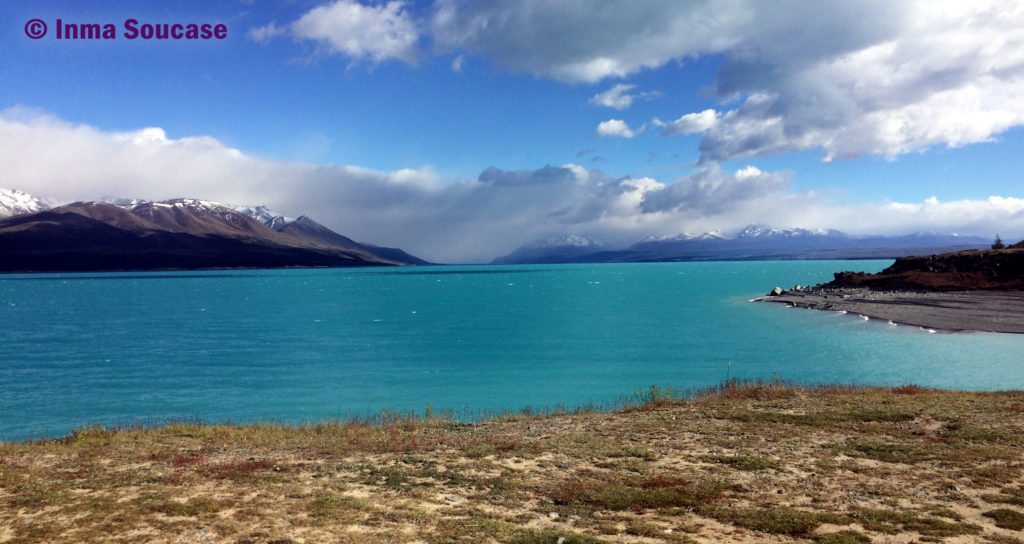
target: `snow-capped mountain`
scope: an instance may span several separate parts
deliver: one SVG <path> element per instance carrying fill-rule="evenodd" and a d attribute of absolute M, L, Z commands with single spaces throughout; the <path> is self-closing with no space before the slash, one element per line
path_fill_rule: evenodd
<path fill-rule="evenodd" d="M 833 229 L 777 228 L 753 223 L 726 238 L 718 230 L 699 234 L 684 233 L 666 236 L 650 236 L 626 249 L 590 248 L 584 245 L 574 247 L 557 243 L 536 243 L 528 244 L 505 256 L 494 259 L 495 263 L 617 262 L 809 259 L 889 258 L 917 254 L 928 254 L 987 247 L 989 240 L 978 237 L 928 233 L 893 236 L 853 236 Z"/>
<path fill-rule="evenodd" d="M 48 209 L 51 207 L 47 201 L 24 192 L 17 190 L 0 188 L 0 219 L 28 213 L 34 213 Z"/>
<path fill-rule="evenodd" d="M 259 221 L 271 229 L 279 231 L 287 225 L 296 220 L 288 217 L 271 210 L 265 206 L 231 206 L 233 209 Z"/>
<path fill-rule="evenodd" d="M 80 202 L 0 220 L 0 271 L 137 270 L 172 268 L 205 268 L 319 266 L 371 266 L 427 263 L 398 249 L 359 244 L 304 216 L 293 220 L 272 212 L 265 207 L 238 207 L 200 199 L 182 198 L 162 201 L 120 199 L 103 202 Z M 17 194 L 19 204 L 28 200 Z"/>
<path fill-rule="evenodd" d="M 641 243 L 662 242 L 681 242 L 695 240 L 713 240 L 724 239 L 720 231 L 716 230 L 698 234 L 693 234 L 686 232 L 674 235 L 651 235 L 645 238 Z"/>
<path fill-rule="evenodd" d="M 494 259 L 491 264 L 504 264 L 557 262 L 577 256 L 601 251 L 604 247 L 601 242 L 591 238 L 574 234 L 560 237 L 553 237 L 536 240 L 523 245 L 506 255 Z"/>
<path fill-rule="evenodd" d="M 813 229 L 813 230 L 798 228 L 780 229 L 758 224 L 751 224 L 744 228 L 735 238 L 740 239 L 763 238 L 789 238 L 804 237 L 802 238 L 821 236 L 844 237 L 845 233 L 832 229 Z"/>
<path fill-rule="evenodd" d="M 833 237 L 843 237 L 847 234 L 833 229 L 774 228 L 769 226 L 758 224 L 750 224 L 733 236 L 726 236 L 721 231 L 717 230 L 696 234 L 685 232 L 674 235 L 650 235 L 637 244 L 685 242 L 696 241 L 717 241 L 734 239 L 738 240 L 743 239 L 749 240 L 756 239 L 804 238 L 828 236 Z"/>
<path fill-rule="evenodd" d="M 329 250 L 341 250 L 368 254 L 383 261 L 401 264 L 425 265 L 430 263 L 400 249 L 357 242 L 333 231 L 307 216 L 288 217 L 263 205 L 245 206 L 195 199 L 176 199 L 158 202 L 140 199 L 106 199 L 105 201 L 125 209 L 136 215 L 159 221 L 164 227 L 173 229 L 184 224 L 195 226 L 194 216 L 216 217 L 218 221 L 247 232 L 255 229 L 246 224 L 249 218 L 277 233 L 270 236 L 281 241 L 294 244 L 297 239 L 301 244 Z M 174 211 L 172 218 L 165 217 L 167 213 Z"/>

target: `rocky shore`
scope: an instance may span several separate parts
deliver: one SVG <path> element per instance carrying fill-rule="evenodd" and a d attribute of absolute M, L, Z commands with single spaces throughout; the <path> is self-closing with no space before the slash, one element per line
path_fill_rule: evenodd
<path fill-rule="evenodd" d="M 883 271 L 874 274 L 848 271 L 837 272 L 833 281 L 811 287 L 795 286 L 788 291 L 777 286 L 765 296 L 754 300 L 781 303 L 794 307 L 844 312 L 898 324 L 912 325 L 931 330 L 1024 333 L 1024 241 L 1006 248 L 899 258 Z"/>
<path fill-rule="evenodd" d="M 899 324 L 916 326 L 931 330 L 954 331 L 978 331 L 1012 333 L 1024 333 L 1024 291 L 953 291 L 935 292 L 880 290 L 856 288 L 802 287 L 789 290 L 777 289 L 755 301 L 780 303 L 795 307 L 848 313 Z"/>

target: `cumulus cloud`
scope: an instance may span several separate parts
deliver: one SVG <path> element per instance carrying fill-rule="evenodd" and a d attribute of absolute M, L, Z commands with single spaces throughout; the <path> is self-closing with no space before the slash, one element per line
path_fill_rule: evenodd
<path fill-rule="evenodd" d="M 392 1 L 378 5 L 365 5 L 353 0 L 334 0 L 336 1 L 312 9 L 290 25 L 291 34 L 297 38 L 312 40 L 321 44 L 330 52 L 345 56 L 355 61 L 367 60 L 374 63 L 396 58 L 413 65 L 417 59 L 417 44 L 420 38 L 418 27 L 402 1 Z M 281 33 L 276 25 L 272 25 L 251 30 L 250 35 L 257 39 L 267 39 Z"/>
<path fill-rule="evenodd" d="M 761 201 L 766 197 L 784 195 L 789 185 L 790 173 L 786 172 L 764 173 L 752 165 L 732 173 L 726 172 L 717 165 L 712 165 L 692 175 L 681 179 L 663 189 L 652 194 L 641 202 L 641 210 L 645 212 L 682 212 L 693 215 L 704 216 L 721 214 L 731 210 L 744 208 L 746 203 Z"/>
<path fill-rule="evenodd" d="M 612 87 L 594 96 L 590 99 L 590 103 L 596 105 L 621 110 L 631 107 L 634 102 L 638 100 L 648 100 L 656 97 L 660 95 L 658 91 L 636 92 L 629 92 L 637 87 L 632 84 L 617 84 Z"/>
<path fill-rule="evenodd" d="M 786 49 L 729 57 L 717 82 L 719 95 L 745 95 L 738 106 L 725 112 L 700 145 L 705 160 L 720 160 L 746 156 L 822 148 L 825 162 L 871 154 L 889 158 L 938 145 L 956 147 L 990 140 L 1009 128 L 1024 123 L 1024 102 L 1017 99 L 1024 91 L 1024 5 L 1012 2 L 944 3 L 909 3 L 901 9 L 898 27 L 876 39 L 841 52 L 798 61 L 788 58 Z"/>
<path fill-rule="evenodd" d="M 646 127 L 642 126 L 638 129 L 634 130 L 624 121 L 620 119 L 610 119 L 599 123 L 596 129 L 597 135 L 601 137 L 614 137 L 630 139 L 643 132 Z"/>
<path fill-rule="evenodd" d="M 627 2 L 596 5 L 588 0 L 547 1 L 543 0 L 439 0 L 431 23 L 435 41 L 442 49 L 457 49 L 491 57 L 509 69 L 569 82 L 594 82 L 613 77 L 622 77 L 680 61 L 711 54 L 725 59 L 711 93 L 723 104 L 710 124 L 710 111 L 688 112 L 666 128 L 666 133 L 704 133 L 700 148 L 704 162 L 820 148 L 826 161 L 869 155 L 889 157 L 937 146 L 956 147 L 990 140 L 1024 121 L 1024 4 L 1014 0 L 981 0 L 974 2 L 918 0 L 895 2 L 878 0 L 832 3 L 794 0 L 781 9 L 776 4 L 754 0 L 697 1 L 649 0 L 642 10 Z M 623 104 L 622 92 L 607 91 L 609 104 Z"/>
<path fill-rule="evenodd" d="M 709 109 L 699 112 L 686 114 L 671 122 L 665 123 L 655 118 L 654 124 L 663 127 L 662 135 L 685 134 L 691 134 L 704 132 L 714 127 L 718 120 L 718 113 L 713 109 Z"/>
<path fill-rule="evenodd" d="M 595 82 L 610 76 L 625 76 L 646 68 L 654 68 L 686 55 L 710 49 L 720 51 L 734 43 L 734 29 L 738 26 L 756 27 L 758 13 L 749 10 L 745 3 L 728 0 L 724 2 L 680 2 L 673 0 L 650 0 L 640 9 L 630 3 L 608 2 L 597 4 L 589 0 L 568 0 L 557 2 L 545 0 L 498 0 L 486 2 L 467 0 L 438 0 L 431 24 L 435 42 L 442 50 L 460 49 L 490 57 L 512 70 L 536 74 L 564 81 Z"/>
<path fill-rule="evenodd" d="M 533 239 L 577 233 L 625 246 L 652 234 L 738 230 L 752 222 L 784 227 L 834 228 L 860 234 L 932 231 L 1011 236 L 1024 234 L 1024 199 L 996 196 L 979 200 L 902 202 L 839 203 L 819 193 L 794 191 L 790 186 L 791 173 L 765 171 L 750 165 L 731 172 L 714 163 L 671 181 L 643 177 L 614 177 L 576 164 L 550 165 L 531 170 L 508 170 L 493 166 L 471 179 L 442 179 L 430 169 L 414 168 L 384 172 L 352 165 L 313 164 L 268 160 L 228 147 L 211 136 L 170 137 L 158 126 L 123 132 L 110 132 L 56 118 L 35 110 L 19 108 L 0 111 L 0 169 L 5 175 L 0 185 L 63 201 L 121 197 L 163 199 L 187 196 L 237 204 L 265 204 L 286 215 L 308 214 L 329 227 L 361 241 L 401 247 L 423 257 L 443 262 L 482 262 Z"/>

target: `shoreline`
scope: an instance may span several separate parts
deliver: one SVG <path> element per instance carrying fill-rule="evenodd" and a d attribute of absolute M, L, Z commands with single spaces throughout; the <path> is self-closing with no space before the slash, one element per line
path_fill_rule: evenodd
<path fill-rule="evenodd" d="M 1024 334 L 1024 291 L 987 291 L 983 290 L 936 292 L 896 291 L 880 291 L 864 288 L 830 288 L 812 287 L 785 291 L 778 295 L 768 295 L 752 299 L 753 302 L 779 303 L 792 307 L 825 311 L 845 312 L 900 325 L 916 326 L 928 330 L 951 332 L 983 332 Z"/>
<path fill-rule="evenodd" d="M 727 391 L 758 388 L 808 390 L 886 391 L 908 387 L 941 394 L 979 394 L 1024 393 L 1024 388 L 969 389 L 927 385 L 916 382 L 906 382 L 902 385 L 876 383 L 795 381 L 777 378 L 749 379 L 731 378 L 714 385 L 677 388 L 668 386 L 652 385 L 608 401 L 585 401 L 575 405 L 558 404 L 547 406 L 524 406 L 520 408 L 460 413 L 443 409 L 435 410 L 429 402 L 425 411 L 384 409 L 366 414 L 351 414 L 334 418 L 300 420 L 258 419 L 236 421 L 229 419 L 175 418 L 120 422 L 87 421 L 66 431 L 8 438 L 0 434 L 0 448 L 73 442 L 79 435 L 95 433 L 105 434 L 159 433 L 168 428 L 181 427 L 210 428 L 237 428 L 260 427 L 296 430 L 327 427 L 360 426 L 383 428 L 398 422 L 409 425 L 415 425 L 441 422 L 454 427 L 468 429 L 485 426 L 506 420 L 538 419 L 587 415 L 610 415 L 644 409 L 653 404 L 693 403 L 718 396 Z"/>

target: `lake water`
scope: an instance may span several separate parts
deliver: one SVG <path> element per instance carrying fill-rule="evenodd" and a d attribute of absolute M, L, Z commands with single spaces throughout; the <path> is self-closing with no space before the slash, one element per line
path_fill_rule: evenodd
<path fill-rule="evenodd" d="M 2 276 L 0 280 L 0 441 L 62 435 L 83 424 L 145 424 L 174 419 L 307 421 L 397 410 L 422 412 L 427 406 L 469 415 L 482 411 L 612 402 L 652 384 L 677 387 L 712 386 L 728 376 L 753 379 L 777 376 L 791 381 L 884 384 L 912 383 L 945 388 L 986 389 L 1024 388 L 1024 335 L 928 333 L 914 327 L 897 327 L 852 316 L 747 302 L 776 285 L 811 284 L 828 280 L 835 270 L 881 270 L 888 261 L 790 261 L 488 267 L 447 267 Z"/>

